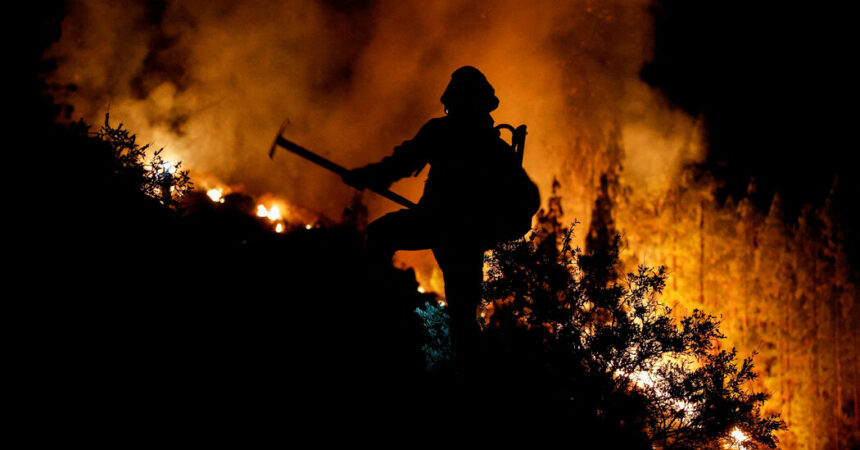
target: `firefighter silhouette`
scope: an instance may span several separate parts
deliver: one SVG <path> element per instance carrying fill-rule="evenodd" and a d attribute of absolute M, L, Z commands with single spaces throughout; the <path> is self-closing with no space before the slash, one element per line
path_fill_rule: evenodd
<path fill-rule="evenodd" d="M 366 231 L 367 246 L 371 252 L 389 262 L 397 250 L 431 249 L 443 275 L 451 325 L 450 330 L 455 353 L 459 359 L 471 360 L 477 350 L 480 334 L 476 313 L 481 297 L 484 251 L 500 240 L 524 235 L 539 204 L 537 189 L 521 168 L 521 156 L 502 139 L 490 113 L 498 107 L 499 101 L 492 86 L 477 68 L 465 66 L 456 70 L 441 98 L 446 115 L 429 120 L 413 138 L 396 147 L 392 155 L 379 162 L 349 171 L 343 178 L 346 183 L 356 187 L 386 188 L 399 179 L 420 173 L 426 165 L 430 165 L 423 195 L 417 206 L 388 214 L 369 224 Z"/>

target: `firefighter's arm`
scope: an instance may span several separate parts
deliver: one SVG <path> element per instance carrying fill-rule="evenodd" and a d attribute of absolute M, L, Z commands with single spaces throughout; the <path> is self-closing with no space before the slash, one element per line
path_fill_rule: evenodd
<path fill-rule="evenodd" d="M 415 138 L 404 142 L 395 148 L 393 153 L 379 162 L 349 171 L 343 178 L 345 183 L 358 188 L 369 187 L 388 188 L 392 183 L 402 178 L 412 175 L 421 169 L 428 163 L 431 138 L 430 122 L 419 131 Z"/>

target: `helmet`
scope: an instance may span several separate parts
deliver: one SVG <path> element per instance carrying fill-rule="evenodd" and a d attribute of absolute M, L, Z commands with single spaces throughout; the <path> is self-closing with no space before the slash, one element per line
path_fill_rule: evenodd
<path fill-rule="evenodd" d="M 441 102 L 445 105 L 446 110 L 488 113 L 498 108 L 499 101 L 495 94 L 494 89 L 479 70 L 471 66 L 463 66 L 452 73 L 451 80 L 441 98 Z"/>

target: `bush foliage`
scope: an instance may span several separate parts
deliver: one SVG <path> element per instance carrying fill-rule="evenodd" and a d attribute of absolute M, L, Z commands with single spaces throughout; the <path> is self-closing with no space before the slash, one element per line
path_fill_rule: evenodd
<path fill-rule="evenodd" d="M 140 146 L 136 141 L 136 135 L 123 128 L 122 122 L 115 128 L 109 123 L 109 113 L 106 113 L 104 123 L 96 133 L 96 137 L 108 143 L 113 151 L 113 172 L 137 185 L 144 194 L 159 201 L 164 205 L 174 208 L 178 207 L 181 199 L 193 189 L 193 184 L 188 170 L 182 170 L 182 161 L 174 164 L 162 158 L 163 147 L 154 151 L 151 158 L 147 159 L 147 154 L 150 144 Z"/>
<path fill-rule="evenodd" d="M 541 213 L 538 230 L 522 239 L 498 245 L 487 258 L 488 271 L 484 292 L 486 306 L 483 325 L 488 344 L 506 357 L 516 354 L 521 373 L 524 361 L 536 375 L 517 379 L 536 381 L 544 386 L 520 386 L 524 391 L 549 390 L 542 395 L 559 399 L 563 413 L 583 423 L 628 433 L 628 440 L 640 438 L 659 448 L 739 448 L 776 447 L 774 432 L 785 426 L 778 416 L 763 417 L 761 407 L 768 395 L 750 390 L 749 381 L 756 377 L 751 357 L 737 363 L 735 350 L 720 349 L 719 320 L 697 309 L 676 321 L 670 308 L 659 301 L 667 276 L 665 268 L 639 267 L 634 273 L 619 274 L 619 237 L 587 253 L 572 246 L 574 225 L 565 231 L 559 222 L 560 208 Z"/>

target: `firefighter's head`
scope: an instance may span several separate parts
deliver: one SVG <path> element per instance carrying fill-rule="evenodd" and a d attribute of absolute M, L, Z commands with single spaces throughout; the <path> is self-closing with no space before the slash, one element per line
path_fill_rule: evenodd
<path fill-rule="evenodd" d="M 451 80 L 441 98 L 447 112 L 462 113 L 489 113 L 498 107 L 499 101 L 495 94 L 494 89 L 479 70 L 471 66 L 463 66 L 452 73 Z"/>

